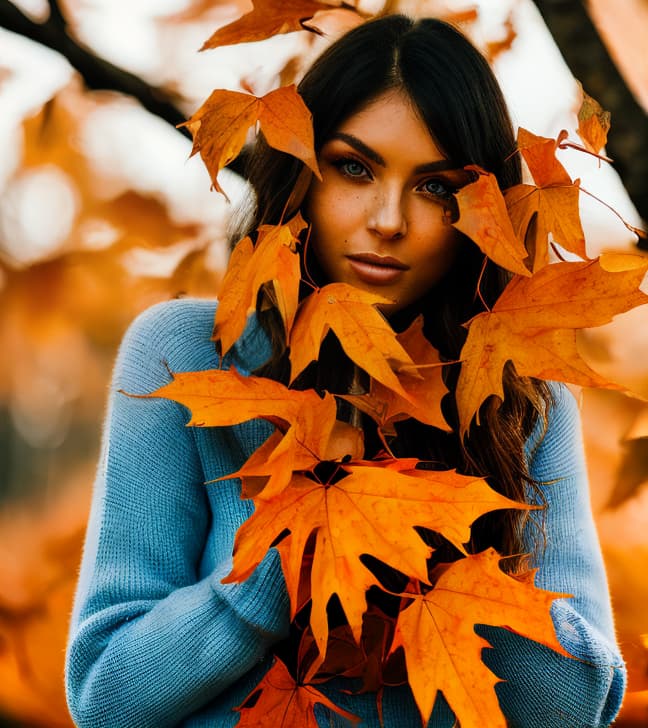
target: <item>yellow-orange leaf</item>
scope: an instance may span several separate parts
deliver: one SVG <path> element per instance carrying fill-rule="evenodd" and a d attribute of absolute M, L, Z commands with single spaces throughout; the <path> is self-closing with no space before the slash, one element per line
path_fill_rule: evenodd
<path fill-rule="evenodd" d="M 577 132 L 584 144 L 585 148 L 598 155 L 607 142 L 607 135 L 610 128 L 611 115 L 609 111 L 605 111 L 596 100 L 591 97 L 583 90 L 581 85 L 581 89 L 583 98 L 581 106 L 578 112 L 578 127 Z"/>
<path fill-rule="evenodd" d="M 304 29 L 313 31 L 319 35 L 323 35 L 334 39 L 340 36 L 365 22 L 370 16 L 355 7 L 344 6 L 342 7 L 335 7 L 331 9 L 318 11 L 313 18 L 302 23 Z"/>
<path fill-rule="evenodd" d="M 272 667 L 266 674 L 258 685 L 246 699 L 243 704 L 234 709 L 242 714 L 236 728 L 319 728 L 314 713 L 314 706 L 319 703 L 325 706 L 334 713 L 355 723 L 359 722 L 359 718 L 337 706 L 312 685 L 298 685 L 284 664 L 277 658 Z M 260 695 L 251 708 L 245 706 L 260 690 Z"/>
<path fill-rule="evenodd" d="M 211 49 L 216 47 L 241 43 L 259 41 L 277 35 L 305 29 L 304 22 L 311 19 L 318 11 L 330 11 L 332 6 L 340 3 L 326 2 L 320 2 L 316 0 L 263 0 L 252 0 L 253 9 L 235 21 L 219 29 L 204 43 L 201 50 Z"/>
<path fill-rule="evenodd" d="M 564 136 L 559 136 L 557 140 L 536 136 L 521 128 L 518 137 L 518 145 L 537 186 L 520 184 L 506 190 L 505 199 L 512 225 L 518 239 L 525 243 L 532 259 L 532 268 L 535 272 L 549 263 L 548 246 L 549 234 L 562 247 L 582 258 L 587 258 L 584 236 L 579 214 L 579 181 L 572 181 L 562 164 L 556 159 L 555 152 Z"/>
<path fill-rule="evenodd" d="M 274 497 L 290 483 L 294 471 L 312 470 L 322 460 L 358 459 L 364 455 L 364 443 L 362 431 L 346 423 L 336 420 L 331 428 L 329 420 L 321 422 L 322 409 L 303 412 L 303 418 L 298 427 L 291 427 L 283 437 L 276 431 L 264 444 L 253 453 L 240 470 L 227 477 L 241 477 L 245 496 L 267 500 Z M 264 478 L 263 484 L 258 480 Z"/>
<path fill-rule="evenodd" d="M 526 248 L 516 235 L 510 220 L 505 201 L 495 176 L 471 165 L 468 169 L 477 172 L 479 176 L 476 181 L 461 188 L 455 195 L 459 208 L 459 218 L 453 225 L 474 241 L 477 246 L 494 262 L 510 271 L 523 275 L 531 275 L 523 262 L 528 256 Z"/>
<path fill-rule="evenodd" d="M 313 451 L 304 446 L 295 435 L 297 429 L 292 427 L 284 434 L 276 430 L 248 459 L 240 469 L 221 478 L 238 477 L 242 482 L 242 493 L 244 497 L 267 500 L 275 497 L 290 484 L 294 471 L 304 471 L 313 469 L 320 461 Z M 316 444 L 322 446 L 327 439 L 329 427 L 325 427 Z M 318 431 L 310 433 L 310 440 L 317 436 Z"/>
<path fill-rule="evenodd" d="M 225 370 L 212 370 L 174 374 L 172 382 L 144 396 L 167 398 L 178 402 L 191 409 L 191 418 L 187 426 L 226 426 L 240 423 L 256 418 L 266 419 L 277 427 L 283 437 L 272 436 L 254 453 L 240 470 L 226 477 L 256 478 L 266 476 L 270 478 L 258 498 L 272 498 L 289 483 L 292 471 L 312 468 L 330 453 L 329 442 L 336 423 L 336 408 L 334 396 L 326 394 L 322 398 L 313 390 L 290 390 L 279 382 L 261 377 L 241 376 L 235 369 Z M 249 491 L 244 488 L 245 496 L 255 494 L 259 482 L 255 481 Z"/>
<path fill-rule="evenodd" d="M 282 423 L 294 427 L 306 443 L 309 437 L 320 437 L 320 433 L 308 432 L 317 424 L 317 429 L 330 432 L 335 421 L 335 399 L 327 394 L 322 397 L 313 390 L 293 391 L 276 381 L 256 376 L 242 376 L 233 368 L 229 370 L 211 370 L 173 374 L 173 381 L 142 397 L 161 397 L 177 401 L 191 410 L 191 418 L 187 426 L 226 426 L 240 423 L 256 418 L 266 419 L 281 428 Z"/>
<path fill-rule="evenodd" d="M 282 317 L 286 331 L 290 331 L 297 308 L 300 278 L 300 262 L 296 247 L 299 234 L 306 224 L 300 214 L 286 224 L 275 226 L 261 226 L 255 247 L 247 237 L 235 246 L 219 295 L 219 304 L 215 318 L 214 339 L 220 341 L 222 355 L 227 352 L 243 332 L 249 315 L 255 308 L 258 291 L 266 283 L 272 283 L 278 310 Z"/>
<path fill-rule="evenodd" d="M 539 187 L 545 187 L 551 185 L 569 185 L 572 181 L 566 170 L 556 157 L 556 150 L 567 135 L 565 131 L 561 132 L 557 139 L 548 138 L 536 135 L 523 128 L 519 128 L 517 140 L 518 147 L 527 165 L 535 183 Z"/>
<path fill-rule="evenodd" d="M 638 289 L 648 268 L 648 260 L 639 256 L 616 254 L 606 254 L 594 261 L 557 263 L 544 267 L 530 278 L 514 277 L 489 313 L 478 314 L 469 324 L 468 338 L 461 352 L 462 367 L 457 389 L 457 397 L 462 435 L 466 431 L 474 414 L 478 412 L 481 404 L 491 393 L 503 399 L 502 371 L 506 362 L 512 360 L 518 375 L 565 381 L 587 386 L 621 388 L 595 373 L 578 354 L 574 330 L 608 323 L 615 315 L 647 302 L 648 297 Z"/>
<path fill-rule="evenodd" d="M 195 114 L 183 125 L 189 128 L 193 137 L 192 155 L 199 153 L 210 174 L 214 188 L 223 193 L 217 180 L 218 172 L 237 156 L 246 140 L 248 129 L 258 121 L 266 139 L 270 146 L 300 159 L 319 176 L 319 171 L 314 150 L 311 114 L 296 90 L 295 85 L 275 89 L 262 97 L 228 90 L 215 90 Z"/>
<path fill-rule="evenodd" d="M 461 726 L 482 726 L 487 715 L 489 728 L 506 728 L 507 724 L 499 706 L 494 687 L 499 680 L 481 661 L 482 648 L 491 646 L 474 632 L 475 624 L 502 626 L 537 641 L 564 655 L 569 656 L 557 640 L 549 609 L 553 600 L 567 595 L 540 590 L 533 586 L 530 579 L 518 580 L 504 574 L 499 567 L 499 556 L 492 548 L 477 555 L 467 557 L 449 565 L 431 591 L 414 599 L 413 603 L 399 615 L 392 650 L 403 646 L 410 685 L 425 725 L 431 715 L 437 692 L 441 690 Z"/>
<path fill-rule="evenodd" d="M 521 184 L 508 189 L 505 193 L 505 198 L 512 224 L 518 238 L 525 241 L 532 259 L 533 271 L 537 271 L 549 263 L 549 233 L 558 244 L 582 258 L 587 258 L 579 210 L 579 186 L 577 182 L 566 186 L 561 186 L 542 188 Z"/>
<path fill-rule="evenodd" d="M 213 339 L 220 342 L 221 355 L 225 355 L 244 330 L 251 307 L 249 303 L 250 293 L 250 286 L 246 279 L 249 275 L 250 268 L 249 264 L 254 252 L 254 247 L 251 239 L 247 237 L 237 243 L 230 255 L 228 266 L 221 285 L 218 298 L 218 305 L 215 317 Z"/>
<path fill-rule="evenodd" d="M 453 471 L 414 470 L 412 459 L 378 462 L 349 463 L 340 466 L 338 473 L 347 476 L 330 483 L 320 483 L 301 475 L 295 475 L 289 487 L 270 500 L 256 500 L 256 511 L 238 530 L 235 541 L 233 569 L 223 582 L 243 581 L 256 568 L 269 548 L 283 532 L 288 531 L 287 542 L 281 550 L 282 562 L 290 595 L 293 617 L 299 605 L 299 595 L 293 591 L 299 583 L 306 546 L 312 532 L 316 533 L 311 579 L 312 610 L 311 627 L 321 655 L 325 652 L 328 633 L 326 607 L 332 595 L 337 594 L 355 638 L 359 639 L 362 626 L 362 616 L 366 608 L 365 591 L 379 581 L 360 561 L 361 554 L 368 554 L 407 574 L 422 580 L 427 578 L 427 559 L 432 551 L 413 528 L 420 526 L 440 532 L 459 548 L 469 539 L 471 523 L 481 515 L 494 509 L 527 507 L 509 500 L 492 490 L 483 479 L 459 475 Z"/>
<path fill-rule="evenodd" d="M 333 331 L 348 356 L 374 378 L 407 399 L 409 395 L 403 388 L 393 370 L 403 367 L 411 367 L 415 364 L 397 339 L 396 334 L 374 306 L 378 304 L 389 304 L 390 300 L 342 283 L 333 283 L 311 293 L 300 305 L 290 338 L 291 382 L 303 371 L 309 363 L 318 357 L 320 346 L 329 329 Z"/>
<path fill-rule="evenodd" d="M 402 386 L 408 392 L 410 399 L 406 399 L 372 378 L 369 395 L 340 395 L 345 399 L 370 416 L 378 423 L 385 434 L 396 434 L 391 426 L 395 422 L 412 417 L 423 423 L 445 430 L 449 429 L 441 410 L 441 400 L 448 391 L 442 379 L 442 367 L 438 352 L 429 342 L 423 334 L 423 317 L 419 316 L 404 333 L 399 334 L 396 338 L 417 365 L 418 378 L 413 377 L 405 371 L 397 375 Z"/>
<path fill-rule="evenodd" d="M 360 460 L 364 455 L 364 438 L 363 431 L 348 423 L 336 419 L 325 450 L 324 459 L 329 461 L 354 460 Z"/>

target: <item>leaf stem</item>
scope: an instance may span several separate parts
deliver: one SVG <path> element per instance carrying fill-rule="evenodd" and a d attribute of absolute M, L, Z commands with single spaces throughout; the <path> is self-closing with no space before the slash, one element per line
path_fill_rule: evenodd
<path fill-rule="evenodd" d="M 632 225 L 625 221 L 623 217 L 611 206 L 581 186 L 578 186 L 580 190 L 606 207 L 618 217 L 627 229 L 634 233 L 639 238 L 648 238 L 648 231 L 643 230 Z"/>
<path fill-rule="evenodd" d="M 484 258 L 481 269 L 478 279 L 476 288 L 475 297 L 479 297 L 480 300 L 486 311 L 490 312 L 491 310 L 482 295 L 481 290 L 481 285 L 486 266 L 488 261 L 488 257 L 484 255 Z"/>
<path fill-rule="evenodd" d="M 303 260 L 304 276 L 302 277 L 302 281 L 311 287 L 315 291 L 319 290 L 319 286 L 316 285 L 308 269 L 307 264 L 307 252 L 311 234 L 312 229 L 312 225 L 309 224 L 305 240 L 303 246 Z"/>

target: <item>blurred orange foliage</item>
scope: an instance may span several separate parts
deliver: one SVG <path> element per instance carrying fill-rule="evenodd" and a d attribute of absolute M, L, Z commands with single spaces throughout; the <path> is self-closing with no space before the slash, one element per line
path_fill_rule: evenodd
<path fill-rule="evenodd" d="M 0 229 L 0 410 L 4 452 L 10 451 L 13 437 L 34 458 L 64 462 L 42 482 L 30 482 L 28 491 L 9 497 L 10 483 L 0 499 L 0 715 L 27 726 L 59 728 L 72 725 L 65 704 L 62 675 L 66 635 L 86 519 L 109 370 L 121 335 L 135 314 L 153 303 L 176 295 L 215 296 L 222 272 L 209 261 L 212 241 L 200 222 L 176 221 L 164 198 L 133 188 L 125 178 L 118 192 L 96 167 L 82 143 L 83 131 L 94 110 L 115 103 L 116 94 L 86 92 L 76 78 L 25 121 L 22 158 L 7 185 L 28 181 L 35 172 L 56 169 L 72 191 L 74 210 L 69 231 L 57 246 L 22 262 L 13 257 Z M 630 671 L 629 694 L 616 726 L 648 725 L 648 583 L 644 575 L 648 551 L 648 534 L 645 527 L 648 508 L 646 406 L 617 392 L 597 391 L 583 394 L 583 415 L 594 506 L 608 567 L 619 637 Z M 581 341 L 583 354 L 601 374 L 648 396 L 648 338 L 644 309 L 589 334 Z M 241 0 L 192 0 L 183 15 L 169 16 L 166 21 L 191 23 L 207 18 L 249 10 L 252 3 Z M 155 260 L 170 260 L 164 271 L 135 269 L 131 261 L 144 250 Z M 390 10 L 407 6 L 429 12 L 446 6 L 443 2 L 391 0 Z M 489 48 L 492 56 L 505 52 L 515 40 L 515 28 L 507 21 L 505 39 Z M 445 13 L 449 19 L 471 24 L 477 11 L 468 7 L 463 14 Z M 20 450 L 13 467 L 28 481 L 31 471 Z M 56 443 L 34 433 L 48 422 L 58 432 Z M 303 66 L 297 57 L 285 70 L 283 83 Z M 71 434 L 86 430 L 93 443 L 71 442 Z M 73 464 L 56 454 L 55 445 L 64 442 Z M 63 7 L 73 27 L 75 2 L 64 2 Z M 0 67 L 0 87 L 10 79 L 14 71 Z M 39 217 L 41 210 L 31 207 L 28 215 Z M 623 6 L 639 5 L 641 0 L 627 0 Z"/>
<path fill-rule="evenodd" d="M 177 295 L 214 295 L 221 275 L 206 263 L 210 241 L 200 224 L 177 223 L 163 200 L 123 186 L 116 194 L 105 193 L 108 186 L 79 140 L 92 110 L 115 102 L 115 95 L 85 92 L 75 79 L 25 122 L 23 156 L 8 185 L 18 184 L 35 171 L 57 168 L 75 194 L 76 207 L 68 234 L 60 245 L 32 259 L 16 260 L 0 238 L 0 347 L 7 355 L 0 357 L 0 412 L 14 429 L 4 445 L 8 452 L 6 492 L 0 494 L 0 715 L 26 726 L 71 727 L 65 700 L 63 682 L 64 650 L 93 477 L 96 447 L 88 454 L 86 439 L 75 445 L 69 439 L 85 429 L 97 445 L 109 370 L 124 329 L 137 313 L 153 303 Z M 131 260 L 142 251 L 159 258 L 178 247 L 169 272 L 132 270 Z M 28 484 L 28 490 L 17 495 L 10 479 L 26 481 L 32 465 L 21 460 L 23 451 L 42 464 L 46 480 Z M 65 444 L 61 468 L 51 468 L 59 444 Z M 40 210 L 31 208 L 28 215 L 40 215 Z M 20 455 L 10 452 L 18 442 Z M 61 469 L 67 476 L 58 480 Z"/>
<path fill-rule="evenodd" d="M 0 515 L 0 560 L 3 576 L 0 586 L 0 711 L 28 725 L 62 728 L 73 725 L 66 708 L 62 677 L 63 660 L 68 623 L 89 503 L 88 483 L 92 477 L 90 467 L 80 468 L 60 489 L 52 503 L 37 502 L 32 498 L 18 505 L 5 506 Z"/>

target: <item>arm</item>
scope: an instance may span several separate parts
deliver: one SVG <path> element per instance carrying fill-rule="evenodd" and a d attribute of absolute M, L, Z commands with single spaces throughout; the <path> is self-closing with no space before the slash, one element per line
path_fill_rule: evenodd
<path fill-rule="evenodd" d="M 72 624 L 66 667 L 68 698 L 71 712 L 78 726 L 139 728 L 175 725 L 207 704 L 262 660 L 271 644 L 284 636 L 288 627 L 288 604 L 277 554 L 272 552 L 245 583 L 224 585 L 219 582 L 230 570 L 229 557 L 201 577 L 199 570 L 206 547 L 229 555 L 236 528 L 249 514 L 249 504 L 240 500 L 236 481 L 222 483 L 227 504 L 222 513 L 211 513 L 193 429 L 185 427 L 187 412 L 176 403 L 161 399 L 143 400 L 124 396 L 118 389 L 133 393 L 149 392 L 169 380 L 166 364 L 173 370 L 193 370 L 214 365 L 213 347 L 208 342 L 212 315 L 199 314 L 185 301 L 152 309 L 137 320 L 125 338 L 117 360 Z M 198 363 L 200 347 L 205 351 Z"/>
<path fill-rule="evenodd" d="M 616 644 L 607 581 L 591 509 L 578 410 L 574 398 L 565 387 L 556 387 L 554 393 L 556 402 L 550 413 L 547 432 L 531 456 L 530 470 L 531 476 L 543 483 L 542 490 L 547 503 L 545 518 L 546 548 L 539 547 L 537 587 L 572 594 L 574 598 L 557 600 L 551 610 L 559 641 L 576 659 L 565 658 L 544 647 L 517 635 L 492 628 L 480 628 L 480 633 L 492 642 L 495 650 L 484 650 L 484 661 L 499 676 L 508 681 L 496 686 L 500 703 L 512 726 L 531 726 L 580 728 L 609 725 L 619 709 L 625 688 L 625 669 Z"/>

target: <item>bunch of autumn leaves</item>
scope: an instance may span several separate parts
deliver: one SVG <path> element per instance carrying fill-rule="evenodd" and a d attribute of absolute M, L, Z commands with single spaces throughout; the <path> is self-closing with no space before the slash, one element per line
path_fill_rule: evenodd
<path fill-rule="evenodd" d="M 192 411 L 190 426 L 229 426 L 260 417 L 272 423 L 276 430 L 231 477 L 241 478 L 243 497 L 253 499 L 256 510 L 237 532 L 229 583 L 247 579 L 273 545 L 279 550 L 293 618 L 310 602 L 310 621 L 300 648 L 296 677 L 278 659 L 254 692 L 256 703 L 242 704 L 240 725 L 317 725 L 312 711 L 316 702 L 351 720 L 355 717 L 335 705 L 315 687 L 333 674 L 364 678 L 364 688 L 381 693 L 383 666 L 402 647 L 409 685 L 426 725 L 440 689 L 462 725 L 477 725 L 486 714 L 495 728 L 506 726 L 494 689 L 497 679 L 480 660 L 484 641 L 474 633 L 474 624 L 502 625 L 565 654 L 557 641 L 548 607 L 560 595 L 534 588 L 532 575 L 517 579 L 502 573 L 497 552 L 467 553 L 472 523 L 483 514 L 502 508 L 529 509 L 494 492 L 482 478 L 418 468 L 419 460 L 392 457 L 388 449 L 379 459 L 365 460 L 362 431 L 336 419 L 336 397 L 344 398 L 374 420 L 382 436 L 393 434 L 393 423 L 410 417 L 448 431 L 439 403 L 446 392 L 439 355 L 423 335 L 420 319 L 397 335 L 376 308 L 388 300 L 339 282 L 317 287 L 300 302 L 301 258 L 307 225 L 299 214 L 281 224 L 262 227 L 235 247 L 221 288 L 214 333 L 224 356 L 242 334 L 262 287 L 270 287 L 285 329 L 293 382 L 318 355 L 323 339 L 331 330 L 350 359 L 371 378 L 369 393 L 355 394 L 297 390 L 273 380 L 239 374 L 234 368 L 174 374 L 173 381 L 150 395 L 179 401 Z M 555 141 L 520 130 L 517 144 L 534 182 L 501 192 L 494 177 L 482 169 L 470 168 L 474 180 L 456 193 L 459 216 L 455 223 L 489 258 L 515 275 L 494 305 L 465 324 L 469 332 L 461 354 L 461 371 L 456 392 L 462 438 L 488 396 L 503 398 L 502 371 L 509 360 L 519 375 L 571 382 L 586 386 L 618 387 L 592 371 L 576 351 L 576 330 L 609 322 L 612 317 L 648 301 L 639 288 L 648 267 L 648 259 L 613 253 L 588 259 L 578 209 L 579 187 L 555 156 L 558 147 L 575 146 L 563 131 Z M 262 97 L 217 90 L 186 124 L 218 190 L 217 173 L 239 153 L 250 126 L 259 122 L 269 145 L 296 156 L 318 176 L 310 115 L 293 87 L 283 87 Z M 367 605 L 366 590 L 384 587 L 361 558 L 367 554 L 410 578 L 395 622 Z M 464 557 L 439 569 L 431 585 L 427 562 L 432 553 L 415 528 L 440 532 Z M 600 110 L 586 97 L 579 130 L 586 151 L 597 154 L 606 140 Z M 348 625 L 330 631 L 326 607 L 336 594 Z M 549 263 L 550 237 L 580 261 Z"/>

